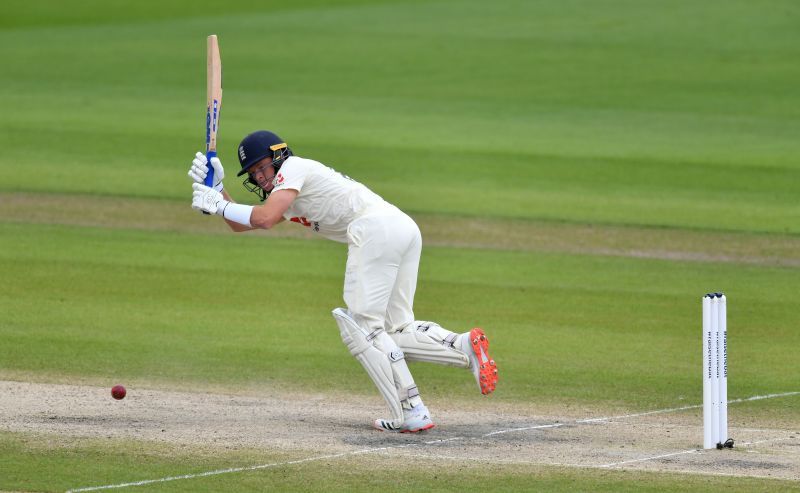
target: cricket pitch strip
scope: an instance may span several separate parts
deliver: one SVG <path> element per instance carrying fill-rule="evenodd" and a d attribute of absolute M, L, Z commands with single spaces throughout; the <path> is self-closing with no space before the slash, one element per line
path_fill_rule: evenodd
<path fill-rule="evenodd" d="M 371 420 L 386 413 L 380 399 L 303 393 L 273 397 L 133 389 L 123 401 L 114 401 L 105 387 L 0 381 L 0 431 L 52 434 L 62 439 L 104 437 L 212 447 L 282 450 L 305 456 L 302 460 L 272 465 L 283 466 L 320 460 L 344 460 L 352 456 L 362 460 L 391 457 L 394 462 L 424 457 L 466 465 L 472 462 L 645 471 L 800 480 L 800 425 L 764 424 L 754 427 L 736 422 L 736 401 L 732 401 L 731 436 L 737 440 L 734 450 L 703 450 L 702 404 L 608 416 L 579 416 L 575 408 L 559 409 L 498 405 L 485 398 L 465 409 L 459 404 L 429 398 L 426 402 L 438 427 L 418 434 L 395 434 L 371 429 Z M 240 468 L 208 473 L 228 474 L 273 466 L 244 465 Z M 799 392 L 752 397 L 744 400 L 779 399 Z M 141 478 L 155 483 L 165 478 Z"/>

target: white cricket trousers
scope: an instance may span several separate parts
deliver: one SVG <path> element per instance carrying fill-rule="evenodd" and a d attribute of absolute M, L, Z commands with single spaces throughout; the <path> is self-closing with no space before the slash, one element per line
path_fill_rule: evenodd
<path fill-rule="evenodd" d="M 417 225 L 409 216 L 392 205 L 369 212 L 355 220 L 348 227 L 348 255 L 344 283 L 344 301 L 356 321 L 363 327 L 373 330 L 383 327 L 389 334 L 414 321 L 413 304 L 422 244 L 421 234 Z"/>

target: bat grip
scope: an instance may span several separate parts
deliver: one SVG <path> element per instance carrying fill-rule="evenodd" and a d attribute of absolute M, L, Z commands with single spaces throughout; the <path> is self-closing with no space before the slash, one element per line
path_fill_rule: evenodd
<path fill-rule="evenodd" d="M 213 187 L 214 175 L 214 169 L 210 161 L 217 156 L 217 151 L 207 151 L 206 155 L 207 161 L 207 174 L 204 180 L 204 184 L 209 187 Z M 208 212 L 203 211 L 204 214 L 209 215 Z"/>
<path fill-rule="evenodd" d="M 208 162 L 207 165 L 207 174 L 204 181 L 204 184 L 209 187 L 213 187 L 214 175 L 214 169 L 211 164 L 211 159 L 217 157 L 217 151 L 207 151 L 206 156 Z"/>

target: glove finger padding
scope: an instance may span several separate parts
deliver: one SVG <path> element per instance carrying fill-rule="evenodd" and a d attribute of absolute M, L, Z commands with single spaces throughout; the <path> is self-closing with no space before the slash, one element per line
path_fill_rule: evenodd
<path fill-rule="evenodd" d="M 189 170 L 187 174 L 190 179 L 196 183 L 202 184 L 207 176 L 207 162 L 206 158 L 202 153 L 198 152 L 193 160 Z"/>
<path fill-rule="evenodd" d="M 193 209 L 198 210 L 203 210 L 203 192 L 199 191 L 194 191 L 192 195 L 192 203 L 191 205 Z"/>
<path fill-rule="evenodd" d="M 219 184 L 224 178 L 224 169 L 219 158 L 213 156 L 210 161 L 211 166 L 214 170 L 215 176 L 215 185 Z"/>
<path fill-rule="evenodd" d="M 221 203 L 226 203 L 221 193 L 213 189 L 203 185 L 196 183 L 193 186 L 192 208 L 196 210 L 201 210 L 213 214 L 217 214 Z"/>
<path fill-rule="evenodd" d="M 208 168 L 209 162 L 204 154 L 200 152 L 197 152 L 188 173 L 189 178 L 196 183 L 203 185 L 208 174 Z M 213 188 L 219 192 L 222 192 L 223 188 L 222 181 L 224 177 L 224 169 L 220 161 L 216 156 L 210 159 L 210 164 L 214 171 Z"/>
<path fill-rule="evenodd" d="M 203 172 L 202 174 L 196 170 L 194 167 L 189 170 L 188 175 L 190 179 L 196 183 L 203 183 L 206 175 L 207 173 Z"/>
<path fill-rule="evenodd" d="M 197 196 L 193 194 L 192 204 L 191 205 L 192 209 L 196 210 L 201 211 L 203 210 L 202 205 L 202 198 Z"/>

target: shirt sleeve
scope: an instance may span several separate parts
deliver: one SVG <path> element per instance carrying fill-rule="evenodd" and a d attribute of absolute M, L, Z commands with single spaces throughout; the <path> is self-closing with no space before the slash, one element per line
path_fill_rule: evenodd
<path fill-rule="evenodd" d="M 288 189 L 293 189 L 300 192 L 308 175 L 308 171 L 307 167 L 303 165 L 301 161 L 295 159 L 289 158 L 284 163 L 275 177 L 273 191 Z"/>

